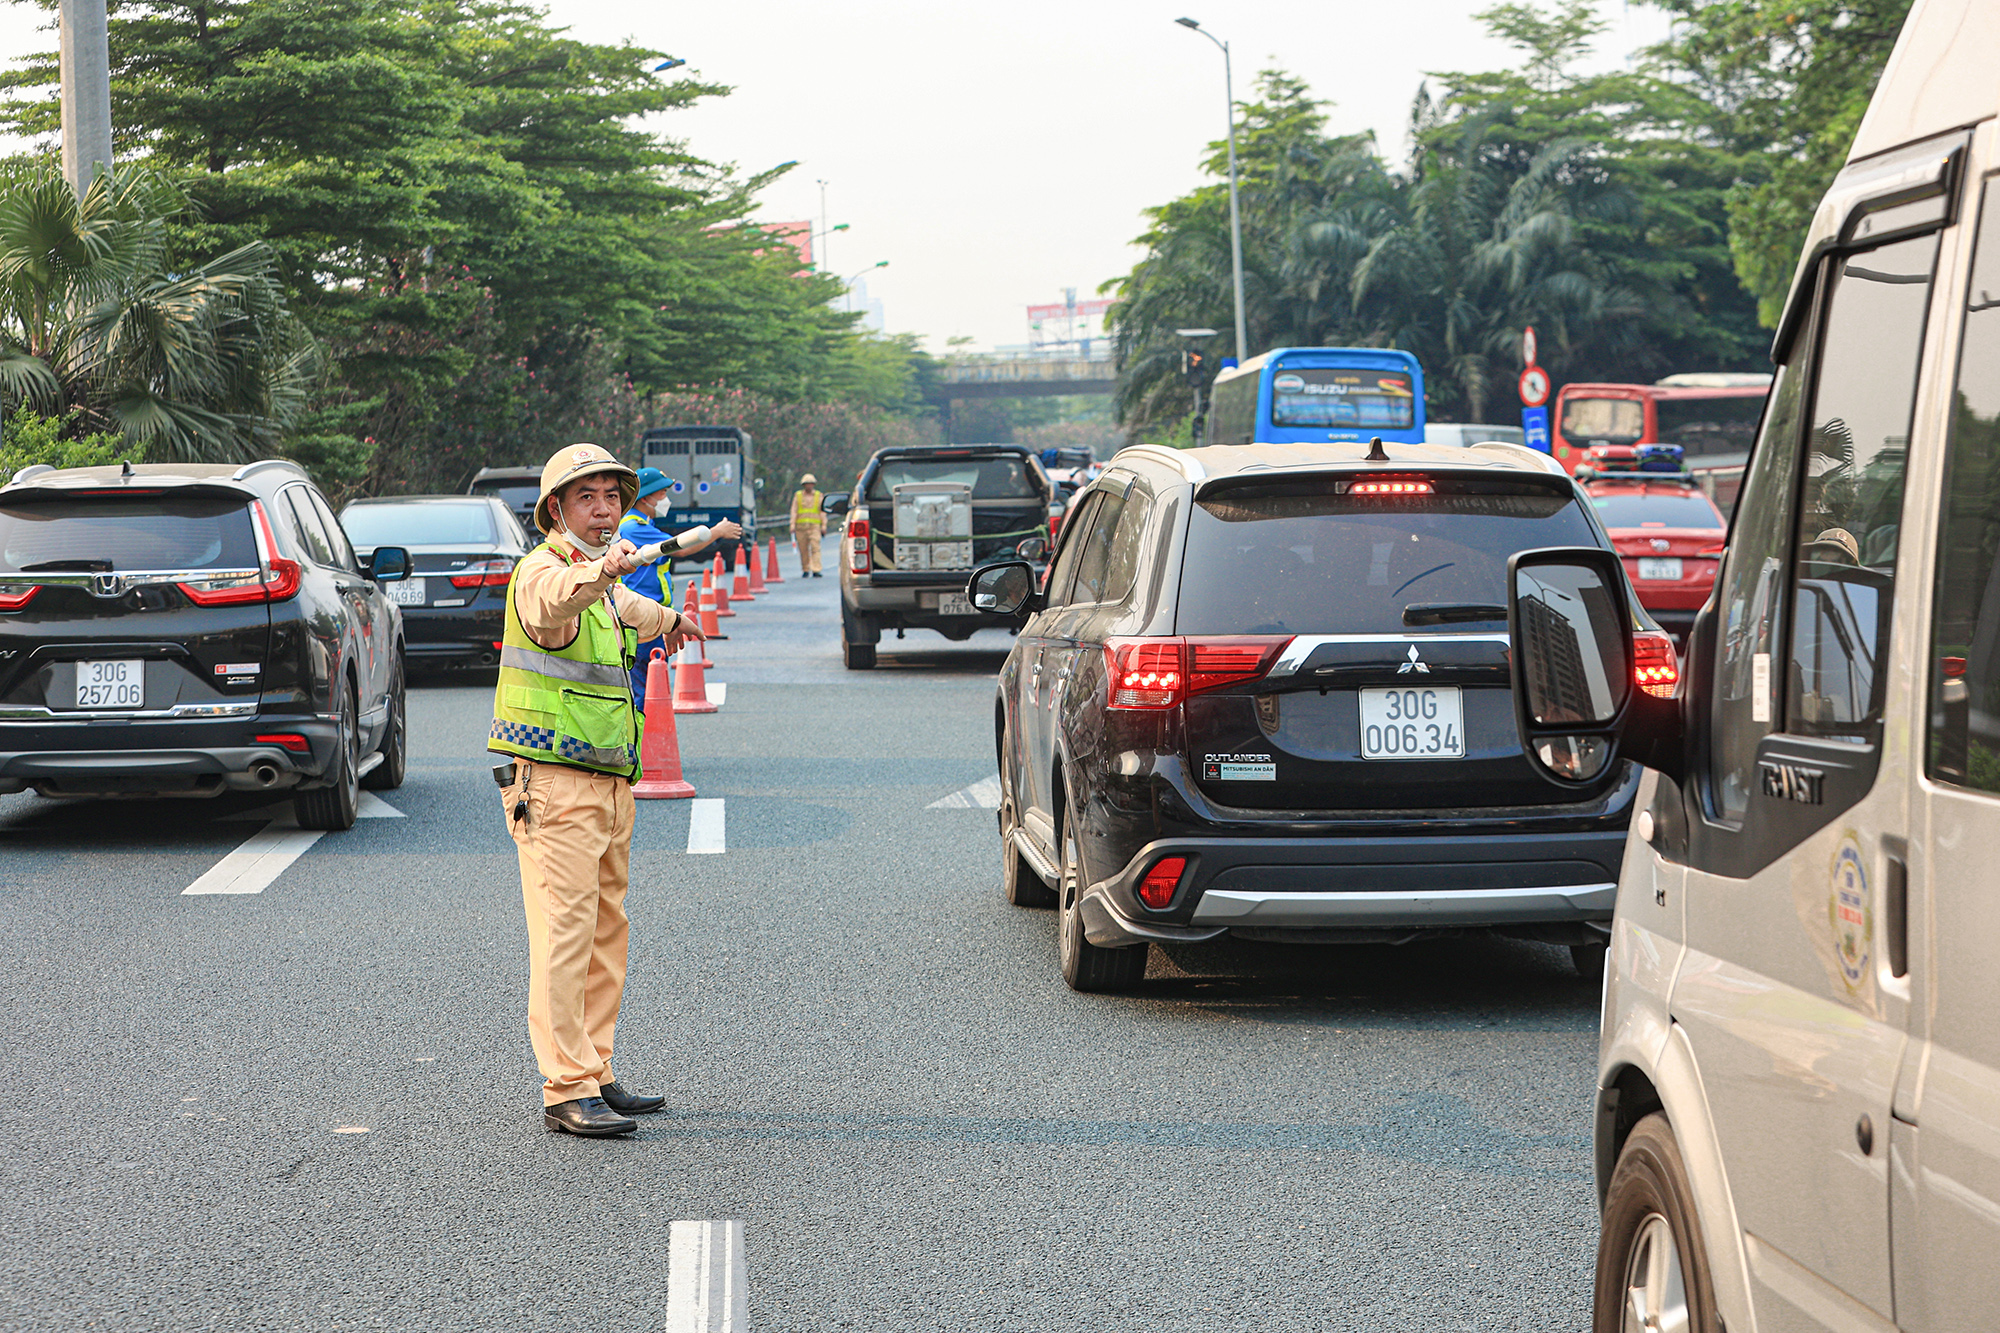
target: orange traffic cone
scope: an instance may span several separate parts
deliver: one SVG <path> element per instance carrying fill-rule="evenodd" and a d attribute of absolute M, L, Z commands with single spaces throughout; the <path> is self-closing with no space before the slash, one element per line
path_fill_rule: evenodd
<path fill-rule="evenodd" d="M 778 546 L 775 537 L 770 538 L 764 580 L 767 584 L 780 583 L 784 581 L 780 573 L 778 554 Z"/>
<path fill-rule="evenodd" d="M 721 619 L 739 614 L 729 606 L 732 599 L 727 583 L 727 576 L 716 581 L 712 591 L 716 614 Z"/>
<path fill-rule="evenodd" d="M 760 553 L 753 540 L 748 547 L 748 562 L 749 590 L 754 597 L 767 591 L 761 569 Z"/>
<path fill-rule="evenodd" d="M 699 611 L 702 632 L 707 639 L 719 639 L 728 637 L 721 634 L 718 623 L 718 612 L 715 600 L 715 590 L 705 588 L 700 592 Z"/>
<path fill-rule="evenodd" d="M 685 644 L 675 662 L 672 711 L 677 714 L 688 713 L 713 713 L 719 711 L 718 705 L 710 701 L 707 695 L 704 670 L 706 664 L 696 657 Z"/>
<path fill-rule="evenodd" d="M 753 595 L 747 571 L 747 553 L 745 545 L 739 541 L 730 595 L 733 600 L 742 600 L 747 602 Z"/>
<path fill-rule="evenodd" d="M 661 706 L 657 701 L 669 698 L 671 689 L 670 671 L 664 650 L 655 648 L 647 667 L 647 699 L 657 702 L 646 713 L 640 748 L 642 776 L 632 789 L 632 795 L 639 799 L 678 799 L 695 797 L 695 789 L 683 776 L 674 719 L 675 706 Z"/>
<path fill-rule="evenodd" d="M 704 636 L 707 631 L 701 615 L 700 592 L 695 582 L 690 581 L 687 587 L 683 616 L 702 629 Z M 706 638 L 696 641 L 699 654 L 705 665 L 714 665 L 706 654 Z"/>

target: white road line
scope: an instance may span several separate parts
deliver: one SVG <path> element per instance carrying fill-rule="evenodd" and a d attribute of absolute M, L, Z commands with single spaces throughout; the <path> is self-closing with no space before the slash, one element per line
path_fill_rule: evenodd
<path fill-rule="evenodd" d="M 259 894 L 324 835 L 322 831 L 298 829 L 287 821 L 274 821 L 253 835 L 241 846 L 182 891 L 183 895 Z"/>
<path fill-rule="evenodd" d="M 723 798 L 697 798 L 692 801 L 687 854 L 717 854 L 726 851 L 725 832 L 725 802 Z"/>
<path fill-rule="evenodd" d="M 667 1333 L 748 1333 L 747 1294 L 743 1249 L 743 1223 L 739 1220 L 711 1221 L 674 1220 L 670 1222 Z"/>
<path fill-rule="evenodd" d="M 403 813 L 372 793 L 361 792 L 357 814 L 357 818 L 405 818 Z"/>
<path fill-rule="evenodd" d="M 726 704 L 727 682 L 705 682 L 707 700 L 719 708 Z"/>
<path fill-rule="evenodd" d="M 290 801 L 282 801 L 219 817 L 218 822 L 247 821 L 279 822 L 295 827 L 293 807 Z M 362 792 L 357 811 L 357 818 L 404 818 L 405 814 L 370 792 Z"/>
<path fill-rule="evenodd" d="M 930 803 L 926 809 L 951 809 L 964 808 L 999 809 L 1001 794 L 999 777 L 997 773 Z"/>

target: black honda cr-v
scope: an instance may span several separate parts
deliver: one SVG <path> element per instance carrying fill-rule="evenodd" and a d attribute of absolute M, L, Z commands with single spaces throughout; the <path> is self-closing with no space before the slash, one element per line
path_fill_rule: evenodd
<path fill-rule="evenodd" d="M 364 571 L 324 498 L 294 463 L 272 460 L 242 466 L 169 464 L 72 469 L 26 468 L 0 490 L 0 794 L 32 788 L 48 796 L 211 796 L 227 791 L 290 791 L 300 825 L 341 830 L 355 822 L 361 786 L 392 789 L 403 780 L 407 737 L 402 620 L 379 584 L 408 574 L 408 551 L 380 546 Z"/>
<path fill-rule="evenodd" d="M 1149 943 L 1237 937 L 1281 941 L 1403 941 L 1438 932 L 1493 930 L 1571 946 L 1580 971 L 1600 969 L 1639 771 L 1622 761 L 1565 788 L 1543 777 L 1522 751 L 1509 679 L 1508 559 L 1526 548 L 1611 545 L 1570 479 L 1542 454 L 1504 443 L 1462 448 L 1328 444 L 1125 450 L 1076 501 L 1041 589 L 1025 562 L 992 563 L 970 578 L 967 599 L 984 612 L 1030 616 L 1000 673 L 995 718 L 1001 776 L 1000 825 L 1005 893 L 1020 906 L 1058 906 L 1062 975 L 1078 990 L 1118 989 L 1143 976 Z M 1642 685 L 1671 693 L 1677 673 L 1671 644 L 1623 588 L 1637 630 L 1634 655 Z"/>

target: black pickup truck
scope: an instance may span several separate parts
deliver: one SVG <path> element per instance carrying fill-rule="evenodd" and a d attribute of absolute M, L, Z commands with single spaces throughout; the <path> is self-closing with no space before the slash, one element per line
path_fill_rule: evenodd
<path fill-rule="evenodd" d="M 829 495 L 822 505 L 831 523 L 845 523 L 839 561 L 845 663 L 849 669 L 873 668 L 883 630 L 932 629 L 957 642 L 995 623 L 974 610 L 964 596 L 970 569 L 996 559 L 1026 557 L 1039 560 L 1047 545 L 1049 510 L 1056 488 L 1031 451 L 1019 445 L 993 444 L 926 448 L 881 449 L 867 462 L 850 496 Z M 897 535 L 896 487 L 950 486 L 956 484 L 970 490 L 970 541 Z M 1021 549 L 1030 540 L 1041 544 Z"/>

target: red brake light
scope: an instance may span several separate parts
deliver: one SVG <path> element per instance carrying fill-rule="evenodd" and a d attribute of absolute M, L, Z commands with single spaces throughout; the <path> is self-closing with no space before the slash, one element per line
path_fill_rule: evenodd
<path fill-rule="evenodd" d="M 281 734 L 255 735 L 254 739 L 256 743 L 276 745 L 288 751 L 299 753 L 310 753 L 310 744 L 303 735 L 287 733 Z"/>
<path fill-rule="evenodd" d="M 1292 640 L 1292 636 L 1244 636 L 1224 638 L 1187 638 L 1188 694 L 1195 694 L 1262 677 Z"/>
<path fill-rule="evenodd" d="M 1157 909 L 1165 908 L 1170 904 L 1186 865 L 1185 857 L 1167 857 L 1154 864 L 1145 875 L 1138 888 L 1138 896 L 1147 907 Z"/>
<path fill-rule="evenodd" d="M 1402 495 L 1433 494 L 1435 489 L 1429 482 L 1418 480 L 1384 480 L 1354 483 L 1349 493 L 1358 496 Z"/>
<path fill-rule="evenodd" d="M 1648 693 L 1657 697 L 1671 698 L 1679 678 L 1677 656 L 1670 637 L 1663 633 L 1651 631 L 1639 631 L 1634 633 L 1635 679 L 1637 684 Z"/>
<path fill-rule="evenodd" d="M 33 599 L 40 589 L 40 584 L 0 584 L 0 611 L 17 611 L 22 609 Z"/>
<path fill-rule="evenodd" d="M 1961 656 L 1942 656 L 1940 660 L 1941 675 L 1948 680 L 1961 679 L 1966 675 L 1967 660 Z M 4 597 L 0 597 L 0 609 L 6 606 Z"/>
<path fill-rule="evenodd" d="M 1175 707 L 1184 696 L 1183 640 L 1176 638 L 1108 638 L 1104 645 L 1108 682 L 1108 708 L 1115 710 L 1163 710 Z"/>
<path fill-rule="evenodd" d="M 470 589 L 481 587 L 504 586 L 509 582 L 514 566 L 510 560 L 490 560 L 471 564 L 462 572 L 450 576 L 450 583 L 455 589 Z"/>
<path fill-rule="evenodd" d="M 296 562 L 276 554 L 277 546 L 262 502 L 253 500 L 250 505 L 261 568 L 255 573 L 223 575 L 215 578 L 191 580 L 177 583 L 181 591 L 197 605 L 212 606 L 286 600 L 297 593 L 302 581 L 302 567 Z"/>
<path fill-rule="evenodd" d="M 847 537 L 850 549 L 849 556 L 850 572 L 854 574 L 868 574 L 871 568 L 871 543 L 869 522 L 865 514 L 857 514 L 850 517 L 847 527 Z"/>

